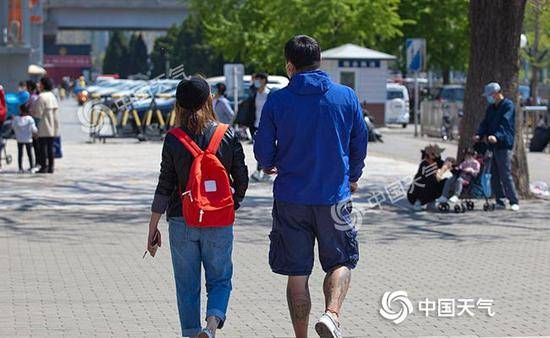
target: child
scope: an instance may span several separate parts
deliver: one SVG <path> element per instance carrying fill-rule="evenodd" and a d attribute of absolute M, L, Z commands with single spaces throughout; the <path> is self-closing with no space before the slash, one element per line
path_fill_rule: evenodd
<path fill-rule="evenodd" d="M 33 133 L 37 133 L 37 128 L 35 124 L 34 120 L 29 113 L 29 109 L 27 105 L 24 104 L 19 107 L 20 111 L 20 115 L 14 117 L 14 121 L 12 127 L 15 133 L 16 138 L 18 145 L 18 158 L 19 172 L 23 172 L 23 147 L 25 147 L 29 159 L 30 167 L 29 172 L 34 166 L 32 140 L 33 142 Z"/>
<path fill-rule="evenodd" d="M 443 190 L 441 197 L 437 198 L 437 203 L 443 203 L 448 201 L 452 203 L 456 203 L 459 199 L 463 186 L 464 182 L 469 182 L 476 178 L 479 173 L 480 169 L 480 164 L 475 158 L 475 153 L 472 149 L 468 149 L 465 153 L 465 157 L 462 163 L 458 167 L 458 172 L 451 178 L 446 181 Z M 448 199 L 447 196 L 449 196 L 450 191 L 454 186 L 454 195 Z"/>

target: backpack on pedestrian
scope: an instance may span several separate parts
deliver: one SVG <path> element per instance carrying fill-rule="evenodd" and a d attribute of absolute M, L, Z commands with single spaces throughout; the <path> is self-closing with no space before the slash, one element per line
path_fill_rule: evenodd
<path fill-rule="evenodd" d="M 218 149 L 222 139 L 229 126 L 225 124 L 218 124 L 206 150 L 202 150 L 181 128 L 172 129 L 169 133 L 175 136 L 186 148 L 194 158 L 190 171 L 185 191 L 181 192 L 181 186 L 179 192 L 182 204 L 183 216 L 188 225 L 198 227 L 219 227 L 228 226 L 234 223 L 234 203 L 229 178 L 225 168 L 216 155 Z"/>

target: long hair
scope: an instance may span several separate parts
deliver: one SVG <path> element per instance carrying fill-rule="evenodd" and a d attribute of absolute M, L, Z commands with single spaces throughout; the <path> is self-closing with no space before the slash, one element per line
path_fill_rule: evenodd
<path fill-rule="evenodd" d="M 212 96 L 210 94 L 206 101 L 200 109 L 194 112 L 184 108 L 180 106 L 176 103 L 175 107 L 176 115 L 175 122 L 177 126 L 182 126 L 189 130 L 192 134 L 202 134 L 209 123 L 213 121 L 217 121 L 213 108 Z"/>

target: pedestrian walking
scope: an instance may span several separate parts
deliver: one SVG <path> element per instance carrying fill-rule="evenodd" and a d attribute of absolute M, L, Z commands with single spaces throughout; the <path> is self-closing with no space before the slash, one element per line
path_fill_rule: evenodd
<path fill-rule="evenodd" d="M 519 202 L 511 172 L 511 168 L 512 150 L 514 145 L 515 131 L 515 104 L 509 99 L 504 97 L 500 85 L 494 81 L 485 86 L 483 95 L 486 99 L 488 103 L 485 116 L 478 129 L 474 137 L 476 141 L 486 137 L 493 152 L 491 168 L 491 186 L 495 196 L 497 208 L 505 208 L 504 197 L 509 200 L 511 211 L 519 211 Z"/>
<path fill-rule="evenodd" d="M 213 102 L 214 111 L 216 114 L 217 118 L 221 123 L 228 124 L 232 124 L 233 119 L 235 114 L 226 96 L 226 88 L 225 84 L 221 83 L 217 83 L 215 87 L 216 87 L 216 93 L 214 97 Z"/>
<path fill-rule="evenodd" d="M 25 148 L 29 161 L 29 172 L 34 168 L 33 149 L 33 135 L 38 131 L 34 121 L 29 112 L 28 105 L 24 104 L 20 106 L 20 113 L 18 116 L 14 116 L 12 127 L 14 131 L 17 142 L 18 150 L 18 165 L 20 173 L 24 172 L 23 165 L 23 150 Z"/>
<path fill-rule="evenodd" d="M 293 38 L 285 44 L 286 69 L 290 79 L 290 85 L 271 94 L 263 107 L 254 145 L 254 153 L 261 168 L 268 174 L 277 174 L 273 189 L 274 199 L 272 215 L 273 221 L 270 237 L 269 263 L 273 272 L 288 276 L 287 287 L 287 299 L 295 335 L 299 338 L 307 337 L 309 316 L 311 305 L 308 282 L 314 263 L 314 246 L 317 241 L 321 266 L 326 274 L 324 280 L 325 310 L 315 325 L 316 332 L 322 337 L 341 337 L 340 320 L 342 305 L 350 284 L 351 271 L 356 266 L 359 256 L 357 233 L 350 216 L 351 193 L 357 190 L 366 155 L 368 135 L 358 98 L 351 88 L 332 82 L 327 74 L 319 70 L 320 62 L 320 47 L 313 38 L 301 35 Z M 331 212 L 337 209 L 341 212 L 342 219 L 333 219 Z M 336 226 L 343 221 L 347 226 Z"/>
<path fill-rule="evenodd" d="M 34 109 L 35 116 L 40 119 L 38 126 L 38 139 L 40 167 L 39 173 L 54 173 L 54 159 L 55 155 L 54 150 L 54 138 L 59 135 L 59 129 L 58 102 L 55 96 L 52 92 L 53 86 L 52 80 L 46 77 L 40 78 L 39 87 L 40 93 Z"/>
<path fill-rule="evenodd" d="M 152 207 L 147 244 L 149 253 L 154 256 L 161 243 L 161 235 L 157 225 L 162 214 L 166 211 L 169 224 L 169 236 L 180 322 L 183 336 L 206 338 L 214 337 L 217 329 L 221 329 L 225 321 L 232 285 L 233 214 L 245 196 L 248 184 L 248 174 L 242 147 L 234 130 L 228 126 L 217 122 L 213 109 L 209 85 L 202 77 L 192 77 L 179 83 L 176 94 L 176 128 L 169 132 L 164 140 L 160 173 Z M 201 263 L 205 270 L 207 295 L 206 316 L 206 328 L 201 327 Z M 215 209 L 218 203 L 224 203 L 223 208 Z M 206 207 L 200 206 L 203 201 Z"/>
<path fill-rule="evenodd" d="M 268 80 L 268 74 L 263 72 L 259 72 L 261 73 L 256 73 L 252 79 L 255 90 L 253 99 L 254 123 L 250 129 L 253 139 L 258 129 L 261 118 L 263 108 L 267 100 L 270 90 L 267 86 Z M 265 175 L 261 169 L 259 163 L 258 164 L 256 170 L 251 176 L 253 180 L 260 182 L 265 181 L 269 181 L 270 179 L 269 175 Z"/>

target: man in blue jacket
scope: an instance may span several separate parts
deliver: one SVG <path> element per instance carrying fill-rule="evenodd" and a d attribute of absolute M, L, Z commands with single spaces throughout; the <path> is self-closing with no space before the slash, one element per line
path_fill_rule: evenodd
<path fill-rule="evenodd" d="M 351 193 L 355 191 L 364 166 L 368 136 L 359 101 L 352 89 L 332 82 L 326 73 L 320 71 L 320 47 L 313 38 L 306 36 L 295 36 L 285 46 L 286 69 L 291 81 L 288 86 L 271 94 L 264 106 L 254 146 L 255 156 L 261 167 L 267 174 L 277 174 L 274 184 L 273 224 L 270 239 L 269 263 L 273 272 L 288 276 L 287 299 L 296 338 L 307 337 L 308 321 L 311 305 L 308 282 L 314 263 L 314 245 L 317 238 L 321 265 L 326 274 L 323 286 L 325 297 L 325 311 L 314 328 L 323 337 L 341 337 L 339 322 L 339 313 L 350 283 L 351 269 L 355 268 L 359 256 L 356 230 L 349 216 L 350 206 L 340 208 L 350 201 Z M 346 227 L 339 226 L 344 220 Z"/>
<path fill-rule="evenodd" d="M 475 136 L 476 141 L 486 136 L 493 149 L 493 159 L 491 165 L 491 186 L 496 198 L 497 206 L 501 208 L 506 208 L 503 199 L 505 196 L 509 201 L 511 210 L 515 211 L 519 210 L 519 203 L 515 187 L 511 173 L 511 162 L 515 133 L 515 106 L 513 102 L 503 96 L 500 85 L 496 81 L 486 85 L 483 96 L 487 99 L 488 104 L 485 117 L 479 127 Z"/>

